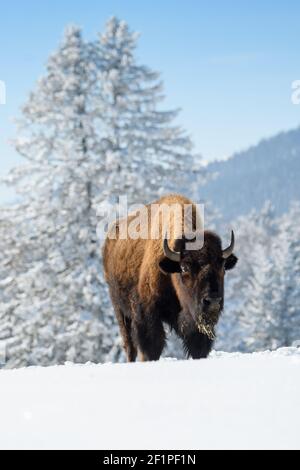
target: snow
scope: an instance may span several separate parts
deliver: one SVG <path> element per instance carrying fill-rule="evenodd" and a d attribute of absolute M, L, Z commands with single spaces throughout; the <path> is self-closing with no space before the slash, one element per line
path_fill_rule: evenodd
<path fill-rule="evenodd" d="M 299 425 L 300 419 L 300 348 L 285 348 L 274 352 L 246 354 L 213 353 L 208 360 L 196 361 L 179 361 L 167 359 L 156 363 L 85 365 L 67 365 L 47 368 L 38 367 L 15 370 L 0 370 L 0 386 L 1 394 L 0 413 L 2 425 L 0 431 L 0 445 L 1 449 L 126 449 L 275 449 L 300 449 Z"/>

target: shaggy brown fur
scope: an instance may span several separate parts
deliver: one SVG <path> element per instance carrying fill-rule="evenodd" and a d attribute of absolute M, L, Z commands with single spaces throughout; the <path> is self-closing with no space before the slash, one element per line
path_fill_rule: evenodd
<path fill-rule="evenodd" d="M 185 241 L 176 237 L 176 216 L 171 215 L 171 222 L 173 237 L 168 244 L 182 255 L 180 263 L 169 260 L 164 254 L 162 232 L 157 240 L 149 239 L 119 239 L 123 224 L 132 222 L 136 216 L 129 216 L 127 220 L 119 221 L 116 227 L 116 239 L 107 238 L 103 251 L 105 277 L 108 284 L 112 301 L 120 328 L 128 361 L 135 361 L 139 351 L 142 360 L 158 360 L 165 346 L 166 336 L 163 324 L 168 324 L 182 340 L 188 356 L 199 358 L 207 357 L 213 344 L 213 331 L 223 307 L 223 290 L 225 270 L 233 268 L 237 260 L 233 254 L 225 262 L 222 258 L 222 250 L 220 238 L 212 232 L 205 231 L 203 249 L 196 251 L 185 251 Z M 183 196 L 174 194 L 166 196 L 155 202 L 157 209 L 154 213 L 154 219 L 160 217 L 158 207 L 163 204 L 178 204 L 182 206 L 193 203 Z M 199 215 L 193 205 L 192 219 L 194 229 L 196 219 Z M 149 229 L 151 231 L 151 205 L 147 205 Z M 181 218 L 179 225 L 182 229 L 184 222 Z"/>

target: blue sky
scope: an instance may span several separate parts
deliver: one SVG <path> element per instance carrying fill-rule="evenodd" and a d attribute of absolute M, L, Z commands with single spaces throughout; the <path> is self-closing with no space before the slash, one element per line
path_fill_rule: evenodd
<path fill-rule="evenodd" d="M 116 15 L 128 21 L 132 29 L 140 31 L 142 35 L 139 43 L 138 54 L 140 61 L 161 72 L 165 83 L 166 107 L 182 107 L 179 121 L 192 136 L 197 149 L 206 159 L 223 158 L 281 130 L 297 127 L 300 122 L 300 107 L 291 104 L 291 82 L 300 78 L 300 1 L 262 1 L 254 0 L 250 2 L 219 0 L 202 1 L 198 0 L 87 0 L 83 1 L 59 0 L 4 0 L 1 5 L 0 28 L 0 79 L 7 83 L 7 104 L 0 107 L 0 175 L 4 174 L 10 167 L 21 161 L 7 141 L 14 136 L 15 130 L 10 118 L 18 116 L 19 108 L 43 71 L 48 55 L 59 43 L 64 28 L 69 22 L 83 26 L 86 38 L 92 38 L 102 29 L 107 18 Z M 2 189 L 0 200 L 6 197 Z"/>

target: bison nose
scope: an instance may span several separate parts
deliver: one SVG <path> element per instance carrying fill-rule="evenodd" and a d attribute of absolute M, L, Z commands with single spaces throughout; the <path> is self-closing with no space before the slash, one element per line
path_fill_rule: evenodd
<path fill-rule="evenodd" d="M 222 297 L 216 296 L 208 296 L 203 299 L 203 306 L 206 308 L 210 308 L 214 306 L 219 306 L 222 300 Z"/>

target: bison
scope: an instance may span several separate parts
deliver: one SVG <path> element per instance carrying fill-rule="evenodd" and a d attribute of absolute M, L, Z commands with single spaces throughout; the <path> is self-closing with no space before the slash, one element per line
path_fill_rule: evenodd
<path fill-rule="evenodd" d="M 234 246 L 234 235 L 232 231 L 230 247 L 223 249 L 219 236 L 211 231 L 204 231 L 204 241 L 201 249 L 193 250 L 187 249 L 187 238 L 182 232 L 181 236 L 169 241 L 163 234 L 156 239 L 146 238 L 124 239 L 119 236 L 123 224 L 134 220 L 132 215 L 114 224 L 115 236 L 108 236 L 103 247 L 103 258 L 105 278 L 108 285 L 128 361 L 134 363 L 138 354 L 142 361 L 154 361 L 160 358 L 166 343 L 166 335 L 164 325 L 168 325 L 181 338 L 186 355 L 195 359 L 206 358 L 211 351 L 215 335 L 215 329 L 224 305 L 224 273 L 233 268 L 237 262 L 237 257 L 233 254 Z M 175 204 L 192 206 L 192 223 L 194 228 L 196 219 L 199 215 L 196 205 L 183 196 L 174 194 L 164 197 L 154 203 L 154 207 L 169 206 Z M 151 226 L 150 213 L 153 217 L 150 204 L 146 206 L 148 221 Z M 179 226 L 183 231 L 185 222 L 183 216 Z"/>

